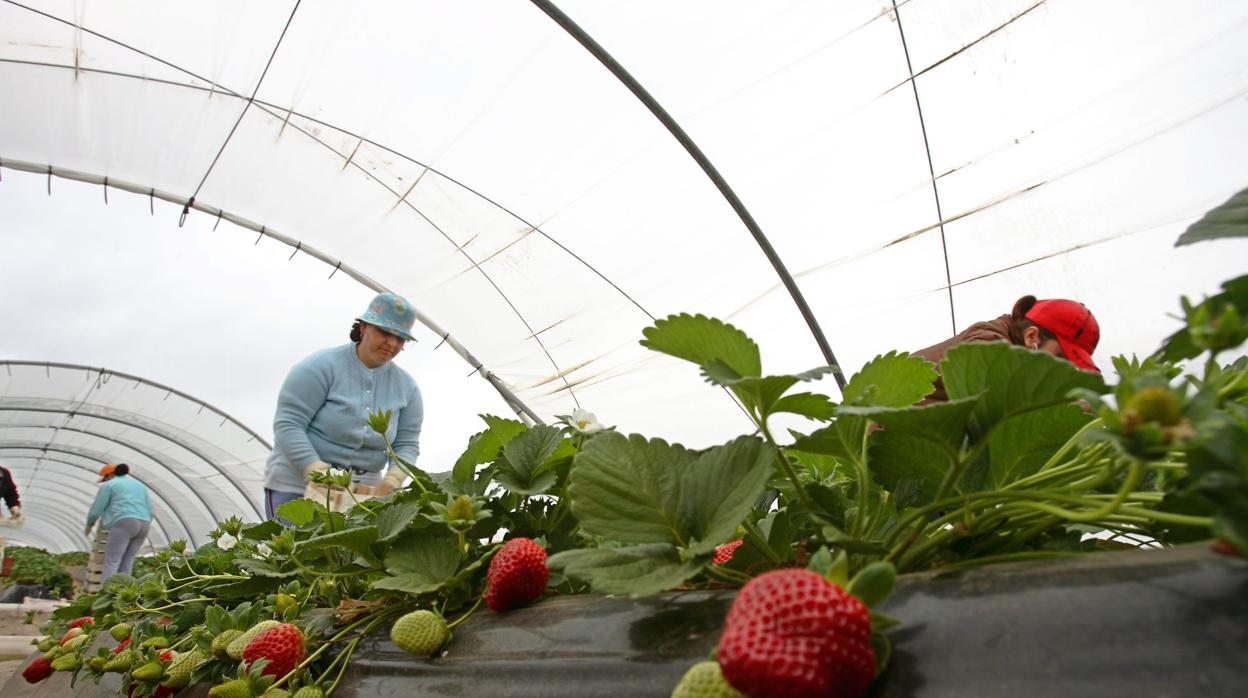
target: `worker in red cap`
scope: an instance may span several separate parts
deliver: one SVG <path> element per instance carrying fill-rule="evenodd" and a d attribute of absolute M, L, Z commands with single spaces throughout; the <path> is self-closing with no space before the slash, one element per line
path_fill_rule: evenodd
<path fill-rule="evenodd" d="M 959 334 L 940 343 L 912 353 L 938 365 L 948 350 L 963 343 L 976 342 L 1005 341 L 1014 345 L 1045 352 L 1066 360 L 1083 370 L 1100 373 L 1092 358 L 1100 337 L 1099 324 L 1089 309 L 1081 303 L 1065 299 L 1037 300 L 1034 296 L 1028 295 L 1018 299 L 1011 313 L 991 320 L 975 323 Z M 936 379 L 934 392 L 925 399 L 924 403 L 948 400 L 941 378 Z"/>

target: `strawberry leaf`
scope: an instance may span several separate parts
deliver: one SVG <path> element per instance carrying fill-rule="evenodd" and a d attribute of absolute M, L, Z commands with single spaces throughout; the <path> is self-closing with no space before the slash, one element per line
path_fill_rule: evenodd
<path fill-rule="evenodd" d="M 1068 395 L 1073 389 L 1087 389 L 1102 395 L 1106 389 L 1103 379 L 1097 374 L 1080 370 L 1070 363 L 1045 353 L 1032 351 L 998 342 L 964 344 L 950 349 L 941 365 L 945 387 L 951 401 L 985 394 L 977 403 L 969 421 L 969 430 L 974 441 L 983 438 L 1001 421 L 1023 413 L 1071 401 Z"/>
<path fill-rule="evenodd" d="M 1206 213 L 1201 219 L 1189 226 L 1176 242 L 1176 246 L 1182 246 L 1204 241 L 1232 237 L 1248 237 L 1248 189 L 1243 189 L 1222 204 Z"/>
<path fill-rule="evenodd" d="M 660 440 L 608 432 L 591 439 L 576 459 L 569 490 L 573 511 L 587 533 L 624 543 L 663 543 L 687 547 L 695 554 L 708 552 L 731 537 L 740 521 L 748 513 L 774 471 L 775 453 L 757 438 L 743 437 L 700 454 Z"/>
<path fill-rule="evenodd" d="M 654 325 L 643 330 L 644 339 L 639 343 L 649 349 L 690 361 L 705 368 L 717 360 L 738 377 L 761 377 L 761 359 L 758 345 L 743 332 L 733 326 L 716 319 L 700 315 L 678 314 L 656 321 Z M 720 374 L 719 369 L 712 369 L 711 373 Z"/>
<path fill-rule="evenodd" d="M 627 594 L 634 597 L 647 596 L 675 587 L 698 573 L 709 559 L 681 561 L 679 551 L 671 545 L 654 544 L 622 548 L 577 549 L 555 554 L 547 561 L 550 568 L 589 583 L 595 592 L 606 594 Z"/>
<path fill-rule="evenodd" d="M 563 431 L 558 427 L 547 425 L 540 425 L 531 428 L 516 436 L 503 447 L 502 467 L 494 474 L 494 479 L 510 491 L 524 495 L 530 495 L 544 492 L 554 485 L 557 479 L 557 473 L 549 470 L 542 472 L 541 467 L 563 442 Z"/>
<path fill-rule="evenodd" d="M 1020 415 L 1004 421 L 991 434 L 988 447 L 990 459 L 987 488 L 997 489 L 1017 480 L 1032 474 L 1093 418 L 1076 405 L 1059 405 Z"/>
<path fill-rule="evenodd" d="M 522 422 L 489 415 L 480 415 L 489 428 L 470 437 L 468 446 L 463 454 L 457 460 L 452 471 L 452 478 L 455 482 L 467 483 L 472 481 L 477 465 L 494 461 L 499 455 L 501 449 L 513 438 L 528 428 Z"/>
<path fill-rule="evenodd" d="M 286 503 L 279 506 L 276 511 L 278 516 L 288 521 L 295 526 L 303 526 L 312 522 L 315 517 L 316 509 L 314 503 L 306 499 L 298 499 Z"/>
<path fill-rule="evenodd" d="M 419 504 L 408 502 L 387 506 L 377 515 L 376 522 L 378 533 L 377 542 L 384 542 L 394 538 L 405 529 L 410 522 L 421 512 Z"/>
<path fill-rule="evenodd" d="M 373 588 L 402 591 L 415 594 L 426 593 L 437 590 L 455 575 L 461 560 L 461 554 L 454 538 L 431 530 L 420 530 L 405 534 L 390 548 L 385 558 L 386 569 L 392 575 L 373 582 Z"/>
<path fill-rule="evenodd" d="M 313 537 L 296 544 L 296 551 L 301 553 L 331 547 L 343 547 L 363 555 L 369 555 L 369 546 L 378 540 L 379 531 L 377 526 L 362 526 Z"/>

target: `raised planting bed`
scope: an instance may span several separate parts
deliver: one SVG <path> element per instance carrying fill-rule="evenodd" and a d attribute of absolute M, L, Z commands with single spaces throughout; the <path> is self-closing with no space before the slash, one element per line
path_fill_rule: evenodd
<path fill-rule="evenodd" d="M 1118 552 L 901 576 L 897 589 L 883 610 L 905 623 L 890 633 L 894 642 L 893 661 L 868 695 L 881 697 L 1048 696 L 1201 696 L 1205 698 L 1243 695 L 1243 668 L 1248 665 L 1248 562 L 1212 553 L 1202 545 L 1159 550 Z M 638 600 L 589 595 L 549 598 L 531 607 L 500 614 L 478 613 L 458 628 L 447 655 L 431 660 L 414 658 L 395 647 L 384 632 L 376 632 L 359 646 L 336 696 L 667 696 L 688 667 L 705 657 L 715 645 L 734 591 L 670 592 Z M 113 674 L 96 686 L 87 681 L 71 690 L 67 675 L 57 675 L 32 687 L 16 675 L 0 692 L 6 698 L 71 695 L 90 698 L 112 695 L 119 683 Z M 183 696 L 206 696 L 207 685 L 185 688 Z"/>

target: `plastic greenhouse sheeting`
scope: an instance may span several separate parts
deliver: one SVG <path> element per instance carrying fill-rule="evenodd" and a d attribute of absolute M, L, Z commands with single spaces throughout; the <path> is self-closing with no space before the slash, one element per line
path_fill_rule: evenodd
<path fill-rule="evenodd" d="M 829 363 L 819 333 L 848 375 L 879 352 L 928 346 L 977 321 L 1000 315 L 1022 294 L 1078 298 L 1098 313 L 1104 338 L 1096 357 L 1150 352 L 1170 329 L 1161 322 L 1181 293 L 1199 293 L 1242 271 L 1242 241 L 1172 248 L 1183 227 L 1248 184 L 1248 3 L 911 0 L 907 2 L 564 2 L 558 6 L 639 81 L 705 154 L 752 215 L 808 303 L 819 332 L 809 324 L 748 227 L 707 174 L 645 105 L 537 2 L 73 2 L 10 2 L 0 2 L 0 167 L 83 181 L 183 205 L 187 216 L 221 220 L 238 235 L 268 236 L 370 286 L 402 292 L 424 315 L 420 352 L 447 345 L 531 417 L 547 420 L 581 405 L 621 428 L 703 447 L 738 434 L 749 422 L 724 392 L 708 388 L 689 367 L 638 346 L 642 328 L 671 312 L 696 312 L 728 319 L 760 342 L 767 372 L 794 372 Z M 478 411 L 507 412 L 502 399 Z"/>
<path fill-rule="evenodd" d="M 0 365 L 0 463 L 8 467 L 19 487 L 26 526 L 0 528 L 4 538 L 56 550 L 90 549 L 82 530 L 97 490 L 100 468 L 107 463 L 128 463 L 134 477 L 148 486 L 154 517 L 148 543 L 160 548 L 172 540 L 185 539 L 193 546 L 206 542 L 217 521 L 233 516 L 256 522 L 262 516 L 261 471 L 271 449 L 265 440 L 216 408 L 173 389 L 132 376 L 91 367 L 2 361 Z"/>

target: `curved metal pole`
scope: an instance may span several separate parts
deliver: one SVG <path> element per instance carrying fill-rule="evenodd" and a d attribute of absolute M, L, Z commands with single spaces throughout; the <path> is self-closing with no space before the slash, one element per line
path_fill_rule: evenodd
<path fill-rule="evenodd" d="M 743 222 L 771 264 L 805 320 L 842 393 L 845 386 L 844 375 L 817 321 L 793 278 L 757 223 L 736 194 L 693 140 L 647 90 L 593 38 L 549 0 L 530 0 L 584 47 L 636 96 L 682 145 L 725 198 Z"/>
<path fill-rule="evenodd" d="M 82 434 L 116 444 L 130 450 L 159 465 L 166 471 L 181 481 L 200 503 L 210 518 L 219 522 L 223 518 L 199 492 L 197 488 L 179 472 L 179 470 L 163 460 L 131 442 L 113 436 L 73 427 L 46 425 L 14 424 L 6 424 L 1 428 L 18 428 L 60 431 L 64 431 Z M 82 413 L 73 413 L 73 416 L 80 416 Z"/>
<path fill-rule="evenodd" d="M 243 497 L 259 520 L 264 520 L 259 504 L 248 494 L 248 490 L 225 469 L 194 448 L 172 435 L 161 432 L 141 424 L 116 417 L 80 411 L 71 412 L 60 408 L 25 406 L 6 406 L 0 403 L 0 412 L 27 412 L 61 414 L 71 414 L 72 416 L 95 419 L 116 423 L 152 434 L 185 450 L 201 460 L 224 477 Z M 171 470 L 175 476 L 191 487 L 177 472 Z M 66 427 L 53 427 L 49 425 L 45 428 L 69 429 Z"/>
<path fill-rule="evenodd" d="M 58 446 L 24 445 L 20 442 L 0 441 L 0 450 L 52 451 L 85 458 L 104 465 L 109 462 L 103 454 L 85 449 L 72 450 L 66 447 Z M 135 479 L 146 485 L 173 515 L 187 534 L 188 542 L 193 542 L 194 535 L 190 527 L 177 508 L 172 506 L 163 492 L 135 475 Z M 69 465 L 89 472 L 98 473 L 98 471 L 88 467 L 64 462 Z"/>
<path fill-rule="evenodd" d="M 208 409 L 247 433 L 254 439 L 260 442 L 267 449 L 272 450 L 272 446 L 262 437 L 244 424 L 227 413 L 214 406 L 175 388 L 138 376 L 106 368 L 57 362 L 44 362 L 13 360 L 0 361 L 0 366 L 22 366 L 52 368 L 61 368 L 118 377 L 156 388 L 178 396 L 190 402 Z"/>
<path fill-rule="evenodd" d="M 82 495 L 84 499 L 74 500 L 79 504 L 83 505 L 86 512 L 94 502 L 94 494 L 81 488 L 71 487 L 66 483 L 62 482 L 55 486 L 65 488 L 65 494 L 77 494 Z M 41 463 L 63 465 L 79 469 L 84 469 L 80 465 L 46 455 L 40 456 L 19 456 L 18 459 L 32 461 L 37 465 Z M 173 540 L 161 520 L 154 517 L 153 522 L 167 541 Z M 36 495 L 28 495 L 27 499 L 38 504 L 44 503 L 47 499 Z M 39 468 L 35 467 L 31 469 L 31 476 L 39 474 Z M 193 546 L 193 542 L 188 542 Z"/>

